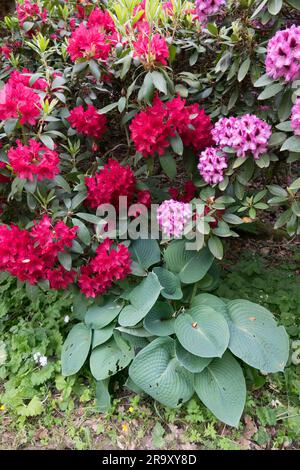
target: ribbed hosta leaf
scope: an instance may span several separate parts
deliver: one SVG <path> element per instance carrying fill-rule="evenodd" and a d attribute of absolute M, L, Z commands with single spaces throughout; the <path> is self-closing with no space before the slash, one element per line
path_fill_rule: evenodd
<path fill-rule="evenodd" d="M 115 323 L 102 328 L 104 329 L 94 330 L 93 332 L 92 345 L 92 349 L 104 343 L 110 339 L 113 334 L 114 326 L 115 328 Z"/>
<path fill-rule="evenodd" d="M 142 320 L 154 305 L 162 289 L 157 277 L 152 271 L 140 284 L 131 291 L 129 298 L 131 305 L 126 306 L 122 311 L 119 317 L 119 321 L 120 325 L 126 327 L 130 326 L 134 326 Z"/>
<path fill-rule="evenodd" d="M 216 311 L 220 313 L 227 319 L 229 319 L 229 316 L 225 302 L 223 301 L 218 297 L 211 294 L 205 293 L 198 295 L 194 297 L 191 303 L 191 307 L 200 306 L 208 306 L 212 308 Z"/>
<path fill-rule="evenodd" d="M 115 374 L 126 367 L 132 359 L 134 354 L 133 347 L 121 349 L 114 339 L 112 339 L 107 342 L 95 348 L 92 352 L 90 358 L 90 367 L 92 375 L 94 376 L 96 380 L 103 380 Z"/>
<path fill-rule="evenodd" d="M 206 366 L 210 363 L 212 359 L 210 358 L 205 358 L 197 356 L 193 354 L 192 354 L 183 348 L 181 344 L 177 341 L 176 342 L 176 346 L 175 348 L 176 352 L 176 356 L 180 364 L 188 370 L 193 373 L 198 373 L 205 369 Z"/>
<path fill-rule="evenodd" d="M 176 407 L 190 399 L 193 394 L 193 375 L 180 365 L 175 356 L 175 342 L 170 337 L 160 338 L 153 341 L 145 348 L 137 354 L 129 369 L 129 375 L 133 382 L 150 396 L 166 406 L 172 407 Z"/>
<path fill-rule="evenodd" d="M 288 359 L 289 351 L 289 340 L 285 328 L 277 325 L 271 312 L 259 305 L 246 300 L 232 300 L 227 305 L 229 316 L 230 339 L 229 348 L 235 356 L 239 357 L 245 362 L 253 367 L 266 372 L 272 372 L 283 371 Z"/>
<path fill-rule="evenodd" d="M 174 312 L 172 307 L 168 303 L 164 302 L 157 302 L 147 314 L 144 320 L 144 326 L 152 335 L 157 336 L 166 336 L 170 335 L 174 333 L 174 326 L 175 320 L 173 317 Z"/>
<path fill-rule="evenodd" d="M 118 301 L 114 302 L 115 301 L 109 300 L 105 305 L 101 306 L 94 305 L 87 310 L 85 317 L 85 321 L 86 325 L 93 329 L 101 329 L 109 324 L 117 317 L 121 310 L 123 306 L 122 302 Z"/>
<path fill-rule="evenodd" d="M 184 348 L 193 354 L 202 357 L 221 357 L 228 346 L 229 340 L 229 330 L 228 325 L 222 314 L 207 306 L 196 305 L 185 313 L 178 316 L 175 322 L 175 332 L 179 341 Z"/>
<path fill-rule="evenodd" d="M 158 244 L 156 240 L 148 239 L 138 239 L 133 241 L 130 246 L 130 250 L 133 254 L 137 261 L 143 268 L 147 269 L 151 266 L 159 262 L 160 260 L 160 249 Z"/>
<path fill-rule="evenodd" d="M 62 369 L 62 374 L 67 377 L 76 373 L 80 370 L 84 363 L 88 355 L 91 345 L 92 331 L 88 328 L 83 323 L 79 323 L 73 327 L 69 333 L 67 338 L 63 346 L 62 351 L 61 359 Z"/>
<path fill-rule="evenodd" d="M 234 357 L 227 351 L 222 358 L 216 358 L 200 373 L 195 375 L 194 386 L 196 392 L 200 399 L 214 414 L 218 419 L 231 426 L 237 426 L 243 411 L 245 405 L 246 393 L 246 388 L 245 381 L 241 367 Z"/>
<path fill-rule="evenodd" d="M 153 269 L 153 271 L 157 276 L 161 285 L 163 288 L 161 292 L 162 296 L 168 299 L 172 299 L 177 300 L 181 299 L 183 295 L 180 284 L 180 281 L 177 275 L 176 275 L 164 268 L 158 267 Z"/>
<path fill-rule="evenodd" d="M 167 267 L 167 269 L 177 274 L 182 282 L 186 284 L 194 283 L 203 278 L 211 266 L 213 261 L 213 256 L 207 248 L 202 248 L 199 252 L 185 249 L 188 242 L 184 240 L 174 240 L 169 246 L 164 253 L 164 257 Z"/>

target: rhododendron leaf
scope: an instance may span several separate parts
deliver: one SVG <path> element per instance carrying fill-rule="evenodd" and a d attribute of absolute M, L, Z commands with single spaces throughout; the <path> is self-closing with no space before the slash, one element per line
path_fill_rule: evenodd
<path fill-rule="evenodd" d="M 154 72 L 151 72 L 152 81 L 156 89 L 167 95 L 167 84 L 163 74 L 157 71 L 152 71 Z"/>
<path fill-rule="evenodd" d="M 129 369 L 129 376 L 133 382 L 150 396 L 166 406 L 172 407 L 176 407 L 189 400 L 193 394 L 193 375 L 179 364 L 175 356 L 175 342 L 170 337 L 160 338 L 153 341 L 136 355 Z"/>
<path fill-rule="evenodd" d="M 175 178 L 177 173 L 176 162 L 172 155 L 170 154 L 165 154 L 159 158 L 160 163 L 163 170 L 168 177 L 172 179 Z"/>
<path fill-rule="evenodd" d="M 255 81 L 254 86 L 255 87 L 266 87 L 264 86 L 269 85 L 274 82 L 273 81 L 267 74 L 263 74 L 259 79 Z"/>
<path fill-rule="evenodd" d="M 209 249 L 215 258 L 220 259 L 224 258 L 223 257 L 223 246 L 221 241 L 218 237 L 212 236 L 211 236 L 208 241 L 208 245 Z"/>
<path fill-rule="evenodd" d="M 229 348 L 234 355 L 238 357 L 251 366 L 265 372 L 274 372 L 283 371 L 288 359 L 289 351 L 289 343 L 288 336 L 284 327 L 277 325 L 272 313 L 263 307 L 247 300 L 233 300 L 228 303 L 227 307 L 230 319 L 228 323 L 230 331 L 230 337 Z"/>
<path fill-rule="evenodd" d="M 245 405 L 246 395 L 246 386 L 243 372 L 239 364 L 233 356 L 227 350 L 222 358 L 216 358 L 200 373 L 196 374 L 194 382 L 195 390 L 200 399 L 212 412 L 218 419 L 231 426 L 237 426 L 243 411 Z"/>
<path fill-rule="evenodd" d="M 278 83 L 273 83 L 273 84 L 266 86 L 266 87 L 260 94 L 257 99 L 259 100 L 263 100 L 268 99 L 276 95 L 281 91 L 283 90 L 283 85 L 282 85 Z"/>
<path fill-rule="evenodd" d="M 152 308 L 145 317 L 144 322 L 144 326 L 152 335 L 157 336 L 166 336 L 171 335 L 175 332 L 174 328 L 175 318 L 173 317 L 174 311 L 170 304 L 163 302 L 158 301 Z"/>
<path fill-rule="evenodd" d="M 242 82 L 246 76 L 249 70 L 251 63 L 251 61 L 249 57 L 242 62 L 242 63 L 239 69 L 238 73 L 238 77 L 237 77 L 239 82 Z"/>
<path fill-rule="evenodd" d="M 268 10 L 270 14 L 275 16 L 276 15 L 279 13 L 281 9 L 283 4 L 283 0 L 270 0 L 268 3 Z"/>
<path fill-rule="evenodd" d="M 175 240 L 169 245 L 164 254 L 165 261 L 168 269 L 174 273 L 177 273 L 181 281 L 186 284 L 195 283 L 204 277 L 213 263 L 213 256 L 207 248 L 204 248 L 199 251 L 187 250 L 186 246 L 189 242 L 182 240 Z"/>
<path fill-rule="evenodd" d="M 120 325 L 126 327 L 130 326 L 134 326 L 142 320 L 150 310 L 153 306 L 158 298 L 161 291 L 162 287 L 159 282 L 157 276 L 153 273 L 149 273 L 149 275 L 136 287 L 129 293 L 129 298 L 131 305 L 126 306 L 122 311 L 119 317 L 119 321 Z"/>
<path fill-rule="evenodd" d="M 134 256 L 138 262 L 143 268 L 147 269 L 153 265 L 160 262 L 160 249 L 158 244 L 156 240 L 148 239 L 138 239 L 131 242 L 130 249 Z"/>
<path fill-rule="evenodd" d="M 86 245 L 89 245 L 91 241 L 91 238 L 90 233 L 85 224 L 80 220 L 76 218 L 73 218 L 72 221 L 73 225 L 78 227 L 77 235 L 80 240 Z"/>
<path fill-rule="evenodd" d="M 176 342 L 176 355 L 177 359 L 181 365 L 189 371 L 193 373 L 198 373 L 203 371 L 207 365 L 211 362 L 212 358 L 205 358 L 197 356 L 193 354 L 192 354 L 182 347 L 182 346 L 177 340 Z"/>
<path fill-rule="evenodd" d="M 157 276 L 160 283 L 163 288 L 160 294 L 167 299 L 171 299 L 178 300 L 182 298 L 183 294 L 181 288 L 180 281 L 177 275 L 176 275 L 164 268 L 157 267 L 152 270 Z"/>
<path fill-rule="evenodd" d="M 291 137 L 290 137 L 285 141 L 280 150 L 281 151 L 287 150 L 289 151 L 296 152 L 300 152 L 300 137 L 298 136 L 293 136 Z"/>
<path fill-rule="evenodd" d="M 175 322 L 175 332 L 179 341 L 184 348 L 193 354 L 202 357 L 221 357 L 228 346 L 229 340 L 229 330 L 228 325 L 223 315 L 212 308 L 208 306 L 197 305 L 184 313 L 179 315 Z"/>
<path fill-rule="evenodd" d="M 96 380 L 102 380 L 106 379 L 115 374 L 126 367 L 130 362 L 134 356 L 134 352 L 133 348 L 125 350 L 126 349 L 120 349 L 114 338 L 107 342 L 95 348 L 92 352 L 90 358 L 90 367 L 92 375 L 94 376 Z"/>
<path fill-rule="evenodd" d="M 92 305 L 87 311 L 85 317 L 85 322 L 87 326 L 93 329 L 101 329 L 110 324 L 118 315 L 122 309 L 123 305 L 121 301 L 117 301 L 109 300 L 102 306 Z"/>
<path fill-rule="evenodd" d="M 145 99 L 146 103 L 150 104 L 154 93 L 154 88 L 151 74 L 152 73 L 148 72 L 145 77 L 142 85 L 140 88 L 138 95 L 138 100 L 141 101 Z"/>
<path fill-rule="evenodd" d="M 101 329 L 93 330 L 92 345 L 92 349 L 104 343 L 110 339 L 113 334 L 113 329 L 114 331 L 115 324 L 111 324 Z"/>
<path fill-rule="evenodd" d="M 93 76 L 98 80 L 101 78 L 101 74 L 100 69 L 98 65 L 94 60 L 90 60 L 88 64 L 89 66 L 89 68 Z"/>
<path fill-rule="evenodd" d="M 15 129 L 18 122 L 18 119 L 13 119 L 7 119 L 4 123 L 4 131 L 8 137 L 9 136 L 13 133 L 13 132 Z"/>
<path fill-rule="evenodd" d="M 79 323 L 73 327 L 69 333 L 67 338 L 62 348 L 61 362 L 62 366 L 62 374 L 65 376 L 69 376 L 74 374 L 78 372 L 81 368 L 85 362 L 88 355 L 90 349 L 92 336 L 92 332 L 87 326 L 82 323 Z"/>
<path fill-rule="evenodd" d="M 170 143 L 173 150 L 176 154 L 181 156 L 183 153 L 183 143 L 181 138 L 177 132 L 176 135 L 170 138 Z"/>
<path fill-rule="evenodd" d="M 45 146 L 51 150 L 54 150 L 55 146 L 55 144 L 53 140 L 50 136 L 45 134 L 41 134 L 40 136 L 40 140 L 42 141 Z"/>
<path fill-rule="evenodd" d="M 66 253 L 58 253 L 58 259 L 61 265 L 68 271 L 70 271 L 72 267 L 72 258 L 70 254 L 65 252 Z"/>
<path fill-rule="evenodd" d="M 115 103 L 112 103 L 108 105 L 103 108 L 102 108 L 98 111 L 100 115 L 101 114 L 105 114 L 116 108 L 118 106 L 118 102 L 113 102 Z"/>

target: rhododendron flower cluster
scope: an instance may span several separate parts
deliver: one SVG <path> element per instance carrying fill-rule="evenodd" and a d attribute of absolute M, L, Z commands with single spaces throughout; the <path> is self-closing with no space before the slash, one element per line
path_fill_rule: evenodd
<path fill-rule="evenodd" d="M 220 182 L 224 180 L 223 173 L 224 169 L 227 168 L 226 156 L 219 150 L 212 147 L 210 147 L 201 152 L 198 166 L 199 172 L 206 183 L 211 184 L 215 184 Z"/>
<path fill-rule="evenodd" d="M 13 118 L 19 119 L 21 124 L 27 124 L 34 125 L 39 117 L 41 107 L 40 96 L 33 90 L 44 90 L 48 83 L 44 79 L 39 79 L 31 86 L 29 85 L 30 77 L 30 73 L 25 69 L 22 73 L 15 71 L 12 73 L 8 81 L 0 91 L 0 120 L 3 120 Z"/>
<path fill-rule="evenodd" d="M 149 36 L 148 34 L 142 33 L 138 35 L 138 36 L 135 42 L 133 42 L 134 52 L 134 57 L 138 57 L 143 64 L 150 67 L 157 64 L 167 65 L 167 60 L 169 56 L 169 51 L 168 46 L 166 41 L 163 37 L 158 34 L 154 34 L 153 36 Z"/>
<path fill-rule="evenodd" d="M 107 238 L 96 248 L 96 256 L 85 266 L 81 266 L 80 273 L 78 280 L 78 284 L 82 292 L 88 297 L 95 297 L 104 293 L 111 287 L 114 282 L 124 279 L 131 271 L 131 262 L 129 250 L 124 244 L 117 244 L 117 248 L 112 248 L 113 241 Z"/>
<path fill-rule="evenodd" d="M 17 140 L 17 148 L 10 148 L 8 152 L 8 157 L 10 165 L 19 178 L 26 179 L 32 181 L 36 176 L 38 181 L 46 179 L 53 179 L 59 172 L 59 157 L 56 151 L 50 149 L 33 139 L 30 139 L 28 145 L 23 145 L 21 141 Z"/>
<path fill-rule="evenodd" d="M 220 148 L 229 147 L 234 149 L 238 157 L 244 157 L 249 153 L 253 155 L 254 159 L 259 159 L 259 157 L 267 151 L 269 138 L 271 137 L 271 126 L 254 115 L 246 114 L 246 115 L 239 117 L 222 118 L 216 123 L 212 132 L 213 139 Z"/>
<path fill-rule="evenodd" d="M 222 6 L 226 4 L 226 0 L 196 0 L 196 10 L 198 17 L 201 22 L 201 23 L 206 24 L 209 16 L 211 16 L 215 14 L 219 11 Z"/>
<path fill-rule="evenodd" d="M 35 222 L 32 228 L 28 230 L 23 230 L 13 224 L 11 227 L 4 226 L 0 226 L 0 270 L 8 272 L 22 281 L 29 281 L 32 285 L 42 280 L 50 280 L 50 287 L 59 288 L 66 287 L 69 282 L 74 282 L 75 271 L 66 271 L 58 262 L 58 253 L 64 253 L 66 248 L 70 248 L 76 235 L 77 227 L 68 228 L 63 221 L 58 221 L 54 226 L 48 216 L 44 216 L 40 222 Z"/>
<path fill-rule="evenodd" d="M 75 61 L 80 58 L 91 59 L 91 58 L 98 59 L 106 62 L 108 58 L 112 43 L 116 42 L 118 37 L 114 23 L 107 11 L 103 12 L 100 8 L 95 8 L 92 12 L 86 24 L 82 23 L 73 31 L 69 41 L 67 49 L 72 60 Z"/>
<path fill-rule="evenodd" d="M 37 4 L 36 2 L 29 0 L 24 0 L 23 4 L 18 4 L 16 8 L 17 14 L 18 19 L 22 28 L 26 21 L 39 20 L 45 21 L 47 18 L 47 10 L 45 9 L 41 10 Z"/>
<path fill-rule="evenodd" d="M 274 79 L 282 78 L 287 82 L 295 80 L 300 77 L 300 26 L 292 25 L 290 28 L 279 31 L 272 37 L 268 43 L 267 50 L 266 60 L 265 62 L 267 74 Z"/>
<path fill-rule="evenodd" d="M 81 106 L 76 107 L 70 111 L 70 116 L 67 118 L 73 128 L 75 128 L 78 132 L 90 137 L 98 139 L 105 133 L 106 129 L 106 117 L 104 114 L 100 114 L 95 107 L 91 105 L 87 105 L 87 109 L 86 110 Z"/>
<path fill-rule="evenodd" d="M 94 177 L 85 177 L 85 183 L 87 187 L 87 195 L 86 203 L 92 208 L 96 208 L 102 204 L 112 204 L 115 208 L 119 208 L 119 196 L 126 196 L 128 204 L 132 202 L 136 187 L 136 182 L 134 174 L 128 165 L 126 166 L 121 166 L 115 159 L 109 159 L 108 163 L 104 165 Z"/>
<path fill-rule="evenodd" d="M 192 210 L 190 204 L 177 201 L 170 199 L 171 200 L 166 200 L 158 207 L 157 212 L 157 219 L 158 223 L 161 228 L 163 233 L 169 237 L 174 237 L 176 238 L 181 237 L 187 224 L 192 218 Z"/>
<path fill-rule="evenodd" d="M 164 103 L 156 96 L 154 99 L 153 104 L 142 111 L 135 116 L 130 126 L 131 136 L 137 151 L 141 152 L 144 157 L 151 156 L 155 154 L 164 155 L 166 148 L 170 146 L 170 138 L 174 137 L 178 133 L 182 139 L 184 145 L 193 147 L 197 151 L 201 150 L 211 143 L 211 123 L 210 119 L 200 107 L 197 103 L 186 107 L 186 101 L 178 97 L 168 102 Z"/>
<path fill-rule="evenodd" d="M 300 135 L 300 98 L 297 98 L 292 108 L 291 119 L 291 126 L 294 131 L 294 132 L 296 135 Z"/>

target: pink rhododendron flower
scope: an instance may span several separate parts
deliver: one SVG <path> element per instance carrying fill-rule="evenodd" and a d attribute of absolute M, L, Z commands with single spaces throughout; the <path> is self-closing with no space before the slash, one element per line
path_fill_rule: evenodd
<path fill-rule="evenodd" d="M 134 196 L 136 180 L 134 174 L 129 166 L 121 166 L 116 160 L 110 159 L 106 165 L 93 177 L 86 177 L 85 182 L 87 189 L 88 197 L 87 195 L 86 203 L 92 208 L 97 208 L 99 205 L 108 203 L 113 205 L 117 210 L 119 207 L 119 196 L 127 196 L 128 205 L 132 202 Z"/>
<path fill-rule="evenodd" d="M 224 180 L 223 172 L 226 167 L 227 169 L 227 164 L 225 155 L 217 149 L 210 146 L 200 153 L 198 168 L 200 174 L 206 183 L 213 184 L 219 183 Z"/>
<path fill-rule="evenodd" d="M 10 148 L 8 155 L 9 162 L 17 176 L 22 179 L 27 179 L 31 181 L 36 177 L 38 181 L 46 179 L 53 179 L 59 172 L 59 158 L 57 152 L 48 148 L 40 143 L 35 141 L 34 139 L 30 139 L 28 145 L 23 145 L 21 141 L 17 140 L 17 148 Z"/>
<path fill-rule="evenodd" d="M 134 52 L 134 56 L 139 58 L 142 63 L 146 65 L 151 67 L 155 64 L 167 65 L 167 60 L 169 56 L 169 51 L 168 46 L 166 41 L 163 37 L 158 34 L 155 34 L 151 37 L 146 34 L 142 33 L 138 35 L 137 40 L 133 42 Z"/>
<path fill-rule="evenodd" d="M 69 53 L 72 60 L 75 61 L 80 58 L 91 59 L 100 59 L 105 62 L 108 58 L 111 46 L 111 43 L 108 41 L 105 33 L 99 33 L 98 29 L 97 27 L 89 28 L 83 23 L 73 31 L 69 41 L 67 49 Z"/>
<path fill-rule="evenodd" d="M 108 11 L 104 11 L 99 8 L 95 8 L 91 13 L 88 19 L 87 26 L 90 28 L 97 27 L 97 28 L 99 32 L 110 33 L 114 33 L 116 32 L 116 28 L 113 20 Z"/>
<path fill-rule="evenodd" d="M 246 115 L 239 117 L 222 118 L 216 123 L 212 132 L 213 138 L 217 145 L 222 148 L 227 147 L 231 147 L 235 150 L 238 157 L 244 157 L 251 153 L 255 159 L 259 159 L 259 157 L 267 151 L 269 138 L 271 137 L 271 126 L 254 115 L 246 114 Z"/>
<path fill-rule="evenodd" d="M 36 2 L 29 0 L 24 0 L 23 4 L 18 4 L 16 8 L 18 20 L 19 20 L 21 26 L 23 27 L 24 23 L 27 21 L 37 20 L 46 21 L 47 17 L 47 10 L 45 9 L 41 10 L 37 4 Z"/>
<path fill-rule="evenodd" d="M 32 285 L 42 280 L 50 279 L 51 284 L 55 285 L 55 276 L 57 276 L 57 283 L 59 277 L 62 273 L 58 260 L 58 254 L 64 252 L 66 248 L 70 248 L 76 235 L 77 227 L 69 228 L 61 221 L 53 225 L 48 216 L 44 216 L 40 222 L 34 221 L 34 226 L 28 230 L 23 230 L 13 224 L 9 227 L 4 225 L 0 226 L 0 270 L 8 272 L 22 281 L 29 281 Z M 66 280 L 70 279 L 69 274 Z"/>
<path fill-rule="evenodd" d="M 294 132 L 296 135 L 300 135 L 300 98 L 297 98 L 292 108 L 291 119 L 291 126 L 294 131 Z"/>
<path fill-rule="evenodd" d="M 192 217 L 192 210 L 190 204 L 177 201 L 170 199 L 171 200 L 166 200 L 158 207 L 157 212 L 157 219 L 158 223 L 161 228 L 163 233 L 169 237 L 174 237 L 176 238 L 181 237 L 188 221 L 190 221 Z"/>
<path fill-rule="evenodd" d="M 178 97 L 166 103 L 162 102 L 156 95 L 152 105 L 139 113 L 135 116 L 130 125 L 131 137 L 135 145 L 137 151 L 142 153 L 144 157 L 156 154 L 161 155 L 165 153 L 166 148 L 170 146 L 170 138 L 175 136 L 177 131 L 183 141 L 184 145 L 191 146 L 198 151 L 211 144 L 211 124 L 210 119 L 200 107 L 197 103 L 186 107 L 185 101 Z"/>
<path fill-rule="evenodd" d="M 70 116 L 67 118 L 71 125 L 71 127 L 75 128 L 78 132 L 91 137 L 99 139 L 105 133 L 106 129 L 106 117 L 104 114 L 100 114 L 95 107 L 91 105 L 87 105 L 87 109 L 86 110 L 81 106 L 76 107 L 70 111 Z"/>
<path fill-rule="evenodd" d="M 19 119 L 21 124 L 27 124 L 34 125 L 38 119 L 40 115 L 41 104 L 39 95 L 30 88 L 20 84 L 16 87 L 8 82 L 0 91 L 0 120 L 3 120 L 13 118 Z"/>
<path fill-rule="evenodd" d="M 196 11 L 198 16 L 201 23 L 206 24 L 209 16 L 211 16 L 219 12 L 220 8 L 224 5 L 226 4 L 226 0 L 196 0 Z"/>
<path fill-rule="evenodd" d="M 21 84 L 25 86 L 33 89 L 36 90 L 46 91 L 46 90 L 48 86 L 47 82 L 44 78 L 40 78 L 36 79 L 31 85 L 30 83 L 31 77 L 34 75 L 28 70 L 23 68 L 22 72 L 15 70 L 11 73 L 9 80 L 9 84 L 16 88 Z"/>
<path fill-rule="evenodd" d="M 268 43 L 267 50 L 266 60 L 265 62 L 267 74 L 274 79 L 282 78 L 287 82 L 295 80 L 300 77 L 300 26 L 292 25 L 290 28 L 276 32 L 276 34 L 272 37 Z"/>
<path fill-rule="evenodd" d="M 80 273 L 78 280 L 78 284 L 82 292 L 88 297 L 95 297 L 102 294 L 107 291 L 110 286 L 115 282 L 125 278 L 131 271 L 130 267 L 131 263 L 130 254 L 128 248 L 122 244 L 117 244 L 116 248 L 112 248 L 113 241 L 107 238 L 96 248 L 96 256 L 85 266 L 81 266 Z"/>

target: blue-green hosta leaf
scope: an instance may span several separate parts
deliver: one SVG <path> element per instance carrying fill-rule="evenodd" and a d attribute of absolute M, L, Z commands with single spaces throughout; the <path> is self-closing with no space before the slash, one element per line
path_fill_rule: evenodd
<path fill-rule="evenodd" d="M 62 374 L 67 377 L 76 373 L 80 370 L 84 363 L 88 355 L 90 349 L 92 336 L 92 332 L 84 323 L 79 323 L 73 327 L 69 333 L 65 342 L 62 348 L 61 362 L 62 368 Z"/>
<path fill-rule="evenodd" d="M 112 339 L 107 342 L 95 348 L 92 352 L 90 358 L 90 367 L 92 375 L 94 376 L 96 380 L 103 380 L 115 374 L 126 367 L 130 362 L 134 355 L 134 350 L 132 347 L 125 349 L 121 349 L 114 339 Z"/>
<path fill-rule="evenodd" d="M 100 413 L 104 413 L 109 411 L 111 408 L 111 397 L 108 389 L 109 385 L 109 379 L 104 379 L 106 380 L 97 381 L 96 386 L 96 401 L 97 409 Z"/>
<path fill-rule="evenodd" d="M 134 326 L 142 320 L 150 310 L 153 306 L 158 298 L 162 288 L 155 273 L 151 272 L 141 283 L 130 292 L 129 297 L 131 304 L 125 307 L 122 311 L 119 317 L 119 322 L 121 326 L 128 327 Z"/>
<path fill-rule="evenodd" d="M 167 269 L 177 274 L 182 282 L 186 284 L 195 283 L 204 277 L 213 263 L 213 256 L 206 247 L 199 251 L 189 250 L 186 249 L 186 240 L 175 240 L 169 245 L 164 254 L 164 258 L 167 266 Z"/>
<path fill-rule="evenodd" d="M 211 362 L 212 358 L 205 358 L 197 356 L 193 354 L 192 354 L 183 348 L 181 344 L 177 341 L 176 342 L 176 355 L 177 359 L 181 365 L 191 372 L 194 373 L 198 373 L 203 371 L 207 365 Z"/>
<path fill-rule="evenodd" d="M 110 339 L 113 334 L 113 329 L 114 331 L 115 324 L 111 324 L 101 329 L 94 330 L 93 332 L 92 345 L 92 349 L 104 343 Z"/>
<path fill-rule="evenodd" d="M 242 370 L 239 364 L 227 350 L 222 358 L 216 358 L 200 373 L 195 375 L 194 385 L 196 392 L 200 399 L 213 413 L 218 419 L 231 426 L 237 426 L 244 408 L 246 396 L 246 385 Z"/>
<path fill-rule="evenodd" d="M 230 319 L 229 323 L 230 333 L 230 337 L 229 348 L 234 355 L 238 357 L 251 366 L 265 372 L 274 372 L 283 371 L 288 359 L 289 351 L 289 340 L 284 326 L 277 326 L 276 322 L 271 312 L 259 305 L 246 300 L 233 300 L 228 303 L 227 307 Z"/>
<path fill-rule="evenodd" d="M 129 369 L 129 375 L 132 381 L 140 388 L 153 398 L 168 407 L 176 407 L 190 399 L 193 394 L 193 375 L 179 364 L 175 356 L 175 341 L 168 337 L 163 338 L 159 338 L 153 341 L 145 348 L 137 354 Z"/>
<path fill-rule="evenodd" d="M 85 322 L 88 327 L 94 329 L 100 330 L 110 324 L 118 315 L 122 309 L 123 305 L 121 301 L 108 300 L 103 306 L 99 306 L 95 305 L 89 308 L 86 313 L 85 318 Z"/>
<path fill-rule="evenodd" d="M 158 244 L 156 240 L 148 239 L 138 239 L 131 242 L 130 249 L 137 261 L 143 268 L 147 269 L 151 266 L 155 264 L 160 262 L 160 249 Z"/>
<path fill-rule="evenodd" d="M 179 341 L 184 348 L 193 354 L 202 357 L 221 357 L 228 346 L 229 340 L 229 330 L 228 325 L 222 314 L 208 306 L 197 305 L 189 310 L 185 313 L 178 316 L 175 322 L 175 332 Z"/>
<path fill-rule="evenodd" d="M 162 296 L 168 299 L 172 299 L 177 300 L 181 299 L 183 295 L 180 284 L 180 281 L 177 275 L 174 274 L 166 269 L 161 267 L 153 268 L 153 271 L 157 276 L 160 283 L 163 288 L 161 292 Z"/>
<path fill-rule="evenodd" d="M 229 319 L 229 316 L 225 302 L 218 297 L 214 295 L 207 293 L 201 293 L 203 294 L 196 295 L 193 299 L 191 303 L 191 307 L 200 306 L 208 306 L 212 308 L 216 311 L 220 313 L 227 319 Z"/>
<path fill-rule="evenodd" d="M 144 325 L 145 329 L 149 331 L 152 335 L 157 336 L 168 336 L 174 334 L 174 326 L 175 320 L 173 316 L 174 312 L 170 304 L 163 302 L 157 302 L 148 313 L 144 320 Z"/>

